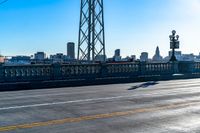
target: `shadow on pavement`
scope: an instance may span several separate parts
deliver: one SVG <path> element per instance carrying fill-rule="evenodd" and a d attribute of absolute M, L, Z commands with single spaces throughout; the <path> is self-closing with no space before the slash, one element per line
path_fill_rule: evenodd
<path fill-rule="evenodd" d="M 156 81 L 150 81 L 152 82 L 148 82 L 135 86 L 133 86 L 127 90 L 134 90 L 140 88 L 148 88 L 146 87 L 157 85 L 159 83 Z"/>

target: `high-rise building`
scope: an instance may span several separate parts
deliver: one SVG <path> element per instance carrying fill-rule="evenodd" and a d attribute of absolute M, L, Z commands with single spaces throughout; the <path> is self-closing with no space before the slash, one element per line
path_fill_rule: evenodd
<path fill-rule="evenodd" d="M 160 51 L 158 45 L 156 49 L 155 55 L 154 55 L 152 60 L 158 62 L 158 61 L 162 61 L 163 58 L 162 57 L 160 54 Z"/>
<path fill-rule="evenodd" d="M 115 55 L 113 56 L 120 56 L 120 49 L 116 49 L 115 51 Z"/>
<path fill-rule="evenodd" d="M 71 42 L 68 42 L 67 45 L 67 56 L 71 59 L 75 59 L 75 43 Z"/>
<path fill-rule="evenodd" d="M 114 61 L 121 61 L 120 49 L 116 49 L 114 55 L 113 59 L 114 57 Z"/>
<path fill-rule="evenodd" d="M 140 57 L 140 61 L 143 62 L 149 61 L 148 60 L 148 53 L 146 52 L 142 52 Z"/>

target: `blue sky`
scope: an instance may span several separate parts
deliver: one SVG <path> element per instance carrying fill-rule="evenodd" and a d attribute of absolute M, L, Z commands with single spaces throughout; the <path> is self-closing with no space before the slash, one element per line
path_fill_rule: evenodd
<path fill-rule="evenodd" d="M 138 57 L 142 51 L 149 52 L 151 58 L 154 54 L 156 46 L 159 46 L 162 55 L 166 56 L 169 50 L 169 35 L 174 28 L 178 33 L 180 35 L 181 49 L 184 53 L 193 53 L 198 54 L 200 51 L 200 0 L 104 0 L 105 11 L 106 45 L 106 52 L 108 56 L 112 56 L 115 49 L 120 48 L 123 56 L 131 55 L 135 54 Z M 61 52 L 66 53 L 66 43 L 71 40 L 77 44 L 78 36 L 78 30 L 80 7 L 80 0 L 10 0 L 7 2 L 0 6 L 0 53 L 7 56 L 10 55 L 31 55 L 38 51 L 44 51 L 48 54 L 53 54 Z"/>

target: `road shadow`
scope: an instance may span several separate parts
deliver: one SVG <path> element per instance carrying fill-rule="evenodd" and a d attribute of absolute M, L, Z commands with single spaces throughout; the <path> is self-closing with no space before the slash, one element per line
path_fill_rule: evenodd
<path fill-rule="evenodd" d="M 157 81 L 149 81 L 151 82 L 147 82 L 136 86 L 133 86 L 127 90 L 134 90 L 140 88 L 146 88 L 150 86 L 153 86 L 159 84 Z"/>

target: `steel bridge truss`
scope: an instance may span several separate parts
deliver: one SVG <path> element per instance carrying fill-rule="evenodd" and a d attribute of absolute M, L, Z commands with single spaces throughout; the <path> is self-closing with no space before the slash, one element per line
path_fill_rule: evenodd
<path fill-rule="evenodd" d="M 78 50 L 78 60 L 81 61 L 101 61 L 105 61 L 105 40 L 104 21 L 104 15 L 103 4 L 103 0 L 81 0 L 81 5 L 80 20 L 79 31 Z"/>

